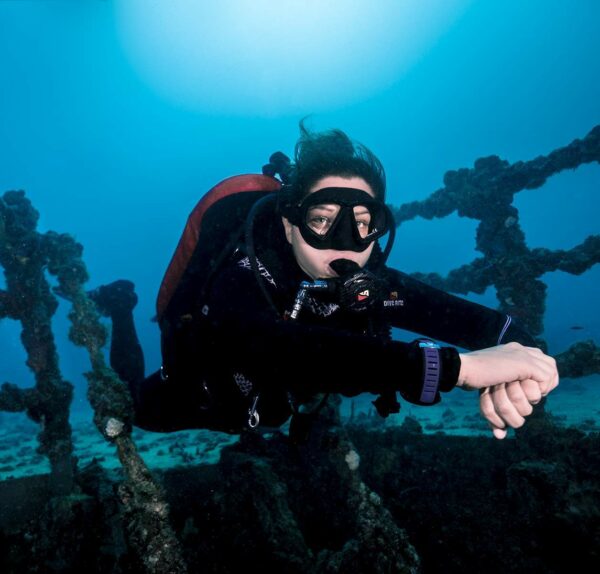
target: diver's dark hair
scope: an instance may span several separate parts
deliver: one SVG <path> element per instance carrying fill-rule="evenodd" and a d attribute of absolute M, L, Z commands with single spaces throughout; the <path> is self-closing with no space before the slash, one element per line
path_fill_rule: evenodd
<path fill-rule="evenodd" d="M 338 129 L 322 132 L 312 132 L 306 127 L 303 119 L 299 122 L 300 136 L 295 147 L 295 160 L 291 174 L 288 201 L 292 203 L 301 201 L 308 193 L 311 186 L 320 179 L 327 176 L 360 177 L 364 179 L 372 189 L 377 199 L 384 201 L 386 188 L 385 172 L 383 166 L 377 157 L 363 144 L 353 141 L 342 131 Z"/>

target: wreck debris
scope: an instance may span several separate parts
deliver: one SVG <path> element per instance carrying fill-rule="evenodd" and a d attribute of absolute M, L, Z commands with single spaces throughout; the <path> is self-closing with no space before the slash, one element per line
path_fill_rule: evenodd
<path fill-rule="evenodd" d="M 600 348 L 592 341 L 580 341 L 573 345 L 566 351 L 555 356 L 559 373 L 572 378 L 577 378 L 599 373 L 600 371 Z"/>
<path fill-rule="evenodd" d="M 600 235 L 589 236 L 579 245 L 567 250 L 531 249 L 527 246 L 524 233 L 519 223 L 519 212 L 512 204 L 515 194 L 525 189 L 533 189 L 542 186 L 549 177 L 566 169 L 574 169 L 583 164 L 594 162 L 600 163 L 600 125 L 593 128 L 583 140 L 577 139 L 567 146 L 530 161 L 510 163 L 495 156 L 478 159 L 471 170 L 466 168 L 447 172 L 444 177 L 445 187 L 436 191 L 423 201 L 416 201 L 392 208 L 397 226 L 418 216 L 428 219 L 445 217 L 456 211 L 459 216 L 479 220 L 476 236 L 476 248 L 484 256 L 451 271 L 444 279 L 437 273 L 413 273 L 412 276 L 435 287 L 458 294 L 483 293 L 490 286 L 495 286 L 500 311 L 518 318 L 535 337 L 543 333 L 543 321 L 547 286 L 539 279 L 547 272 L 558 271 L 579 275 L 600 262 Z M 568 358 L 569 354 L 578 355 L 574 345 L 563 354 L 561 375 L 567 377 L 581 376 Z M 597 355 L 600 350 L 591 340 L 587 346 Z M 546 343 L 539 338 L 540 347 L 547 348 Z M 593 373 L 600 373 L 598 367 Z"/>
<path fill-rule="evenodd" d="M 70 339 L 76 344 L 85 347 L 90 355 L 92 371 L 85 374 L 88 381 L 88 397 L 94 410 L 94 422 L 106 439 L 114 443 L 125 472 L 126 482 L 120 486 L 120 495 L 125 508 L 126 524 L 130 543 L 148 573 L 185 572 L 180 546 L 168 522 L 168 507 L 161 489 L 154 480 L 139 454 L 131 437 L 131 400 L 128 390 L 111 368 L 106 365 L 102 350 L 106 342 L 107 334 L 99 319 L 94 303 L 88 298 L 82 286 L 89 277 L 81 257 L 83 249 L 71 236 L 50 231 L 42 235 L 35 231 L 39 215 L 21 190 L 5 193 L 0 204 L 0 262 L 5 270 L 7 289 L 0 294 L 4 316 L 19 319 L 23 325 L 22 340 L 28 355 L 27 363 L 36 376 L 36 386 L 31 389 L 23 389 L 5 382 L 0 393 L 0 409 L 24 412 L 41 425 L 40 450 L 50 458 L 55 495 L 68 495 L 73 491 L 76 463 L 72 455 L 71 429 L 68 420 L 73 387 L 61 378 L 50 320 L 58 305 L 45 276 L 46 270 L 57 278 L 61 294 L 72 301 Z"/>
<path fill-rule="evenodd" d="M 63 380 L 59 369 L 57 352 L 51 328 L 51 319 L 59 304 L 52 295 L 44 272 L 48 263 L 46 239 L 35 232 L 39 215 L 26 198 L 23 191 L 6 192 L 0 200 L 0 263 L 5 271 L 7 290 L 0 292 L 0 318 L 7 317 L 20 321 L 22 325 L 21 339 L 28 356 L 27 363 L 36 378 L 34 388 L 23 389 L 11 383 L 4 383 L 0 391 L 0 409 L 12 412 L 24 411 L 34 421 L 40 424 L 38 453 L 46 455 L 50 462 L 52 487 L 55 494 L 69 494 L 73 488 L 73 476 L 75 464 L 69 419 L 69 410 L 73 392 L 72 384 Z"/>

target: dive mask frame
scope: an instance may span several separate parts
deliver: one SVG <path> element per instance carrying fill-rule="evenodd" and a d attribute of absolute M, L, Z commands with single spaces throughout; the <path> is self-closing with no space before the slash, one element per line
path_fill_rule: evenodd
<path fill-rule="evenodd" d="M 331 249 L 335 250 L 361 252 L 367 249 L 371 243 L 383 236 L 394 227 L 393 217 L 389 209 L 384 202 L 376 199 L 364 190 L 350 187 L 325 187 L 309 194 L 298 204 L 286 206 L 282 213 L 292 224 L 298 227 L 303 238 L 307 244 L 316 249 Z M 329 228 L 325 232 L 320 233 L 310 227 L 307 222 L 310 209 L 320 205 L 333 205 L 339 206 L 339 210 Z M 363 237 L 360 233 L 354 213 L 354 208 L 358 206 L 365 206 L 369 212 L 370 217 L 368 233 Z"/>

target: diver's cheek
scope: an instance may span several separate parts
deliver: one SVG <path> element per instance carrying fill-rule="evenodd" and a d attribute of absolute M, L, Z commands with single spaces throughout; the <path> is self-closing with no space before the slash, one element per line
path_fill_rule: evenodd
<path fill-rule="evenodd" d="M 317 278 L 330 278 L 338 276 L 329 265 L 329 260 L 321 255 L 317 260 L 314 261 L 314 266 L 317 271 Z"/>
<path fill-rule="evenodd" d="M 310 270 L 310 274 L 314 279 L 335 277 L 338 275 L 330 268 L 328 259 L 324 253 L 315 250 L 309 254 L 307 265 Z"/>
<path fill-rule="evenodd" d="M 332 277 L 336 276 L 328 264 L 328 259 L 326 251 L 315 249 L 309 246 L 305 246 L 307 247 L 304 253 L 306 263 L 310 270 L 310 275 L 315 279 Z"/>
<path fill-rule="evenodd" d="M 305 249 L 300 248 L 295 253 L 297 262 L 302 270 L 313 279 L 331 277 L 331 271 L 326 264 L 322 255 L 317 250 L 306 248 L 309 246 L 301 246 Z"/>

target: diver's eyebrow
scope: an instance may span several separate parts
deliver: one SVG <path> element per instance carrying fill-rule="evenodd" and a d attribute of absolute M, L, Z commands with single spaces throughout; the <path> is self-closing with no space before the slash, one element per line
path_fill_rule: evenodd
<path fill-rule="evenodd" d="M 368 214 L 370 213 L 368 209 L 364 207 L 362 211 L 354 211 L 354 215 L 363 215 Z"/>
<path fill-rule="evenodd" d="M 338 210 L 338 206 L 332 206 L 325 204 L 317 204 L 311 207 L 311 209 L 318 209 L 323 210 L 329 212 L 333 212 Z"/>

